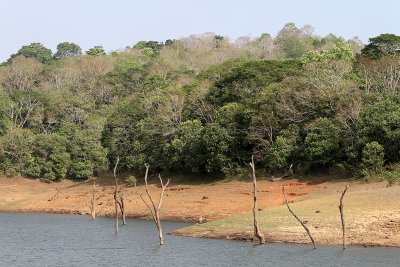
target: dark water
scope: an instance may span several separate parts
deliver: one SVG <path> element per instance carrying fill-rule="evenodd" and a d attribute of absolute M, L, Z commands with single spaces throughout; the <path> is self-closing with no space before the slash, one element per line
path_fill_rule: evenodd
<path fill-rule="evenodd" d="M 313 251 L 310 246 L 302 245 L 295 245 L 273 244 L 260 246 L 249 243 L 177 237 L 166 235 L 164 247 L 159 246 L 154 224 L 150 221 L 128 220 L 128 224 L 120 228 L 120 233 L 115 236 L 113 220 L 108 218 L 98 218 L 94 223 L 86 216 L 52 215 L 16 214 L 0 213 L 0 266 L 174 266 L 400 266 L 400 249 L 392 248 L 365 248 L 351 247 L 344 251 L 339 247 L 325 246 Z M 188 224 L 181 223 L 163 222 L 164 230 L 167 233 Z"/>

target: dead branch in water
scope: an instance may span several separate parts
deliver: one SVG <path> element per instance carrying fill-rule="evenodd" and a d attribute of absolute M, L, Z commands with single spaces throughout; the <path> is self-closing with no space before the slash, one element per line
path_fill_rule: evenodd
<path fill-rule="evenodd" d="M 116 172 L 117 174 L 117 168 L 120 160 L 119 155 L 116 159 L 116 162 L 113 170 L 113 174 L 115 182 L 114 199 L 115 217 L 115 229 L 117 234 L 119 230 L 118 221 L 118 197 L 117 199 L 118 193 L 118 182 Z"/>
<path fill-rule="evenodd" d="M 95 179 L 93 182 L 93 189 L 92 198 L 90 204 L 90 210 L 92 219 L 95 220 L 96 216 L 96 212 L 95 205 L 96 207 L 95 196 L 96 190 Z"/>
<path fill-rule="evenodd" d="M 255 169 L 254 159 L 254 155 L 252 155 L 252 161 L 249 163 L 252 169 L 253 176 L 252 174 L 253 182 L 253 212 L 254 232 L 254 236 L 258 238 L 261 245 L 265 243 L 265 238 L 264 236 L 259 230 L 258 222 L 257 217 L 257 195 L 256 193 L 257 191 Z"/>
<path fill-rule="evenodd" d="M 344 212 L 343 199 L 344 198 L 346 191 L 347 193 L 348 186 L 346 186 L 342 192 L 340 200 L 340 205 L 338 206 L 340 211 L 342 227 L 342 231 L 343 245 L 343 249 L 346 249 L 346 232 L 344 216 L 343 210 Z"/>
<path fill-rule="evenodd" d="M 297 220 L 303 227 L 306 231 L 311 240 L 311 241 L 313 245 L 314 249 L 316 249 L 316 245 L 314 240 L 309 230 L 305 225 L 299 218 L 292 210 L 289 205 L 285 192 L 285 188 L 283 186 L 282 188 L 282 192 L 284 196 L 285 202 L 287 206 L 287 207 L 290 212 Z"/>
<path fill-rule="evenodd" d="M 147 207 L 151 214 L 154 222 L 155 222 L 159 235 L 160 245 L 164 245 L 162 226 L 161 227 L 160 216 L 160 211 L 163 198 L 163 195 L 166 188 L 169 184 L 170 180 L 168 179 L 166 184 L 164 185 L 160 174 L 158 175 L 161 186 L 161 190 L 158 205 L 156 206 L 150 193 L 148 187 L 148 183 L 147 181 L 148 177 L 149 165 L 145 164 L 146 169 L 144 181 L 145 181 L 145 189 L 148 200 L 148 201 L 136 190 L 137 194 L 139 195 L 141 199 Z M 136 189 L 136 185 L 135 183 L 135 187 Z"/>
<path fill-rule="evenodd" d="M 125 194 L 121 193 L 120 197 L 120 201 L 119 199 L 118 204 L 120 208 L 123 224 L 124 226 L 126 223 L 125 209 L 124 200 L 124 195 Z"/>

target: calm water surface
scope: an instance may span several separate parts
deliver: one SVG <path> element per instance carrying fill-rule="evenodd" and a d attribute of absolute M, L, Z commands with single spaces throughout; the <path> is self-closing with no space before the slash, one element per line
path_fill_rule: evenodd
<path fill-rule="evenodd" d="M 165 235 L 165 246 L 159 247 L 154 224 L 150 221 L 128 219 L 127 225 L 121 227 L 119 234 L 115 235 L 113 221 L 109 218 L 99 218 L 93 223 L 88 216 L 21 214 L 0 213 L 0 266 L 153 266 L 400 266 L 400 249 L 394 248 L 368 248 L 350 247 L 345 251 L 335 246 L 325 246 L 313 251 L 310 246 L 302 245 L 271 244 L 259 246 L 250 243 L 177 237 Z M 166 233 L 171 232 L 175 229 L 188 225 L 184 223 L 164 222 L 163 226 Z"/>

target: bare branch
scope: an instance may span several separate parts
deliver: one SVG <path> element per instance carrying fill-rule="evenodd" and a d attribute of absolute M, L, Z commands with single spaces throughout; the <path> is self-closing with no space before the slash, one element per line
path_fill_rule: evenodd
<path fill-rule="evenodd" d="M 284 187 L 282 187 L 282 192 L 284 196 L 285 202 L 289 211 L 303 227 L 305 229 L 307 233 L 310 238 L 313 245 L 314 249 L 316 249 L 316 245 L 314 240 L 309 230 L 305 225 L 299 218 L 292 210 L 290 207 L 286 196 Z"/>
<path fill-rule="evenodd" d="M 160 210 L 162 202 L 163 195 L 166 188 L 169 184 L 170 180 L 168 179 L 166 184 L 164 185 L 160 174 L 159 173 L 159 178 L 162 188 L 161 193 L 160 191 L 160 196 L 158 205 L 157 210 Z"/>
<path fill-rule="evenodd" d="M 159 233 L 160 245 L 164 245 L 162 228 L 160 220 L 160 211 L 164 192 L 170 181 L 169 182 L 169 178 L 164 186 L 160 173 L 159 176 L 160 183 L 162 188 L 161 189 L 159 201 L 157 206 L 156 206 L 150 193 L 148 187 L 148 183 L 147 181 L 148 177 L 149 165 L 145 164 L 146 169 L 145 176 L 144 181 L 145 179 L 145 189 L 147 197 L 150 203 L 149 204 L 142 195 L 137 190 L 136 184 L 135 183 L 135 188 L 137 193 L 145 204 L 150 212 L 155 223 Z"/>
<path fill-rule="evenodd" d="M 254 159 L 254 155 L 252 155 L 252 161 L 248 164 L 251 166 L 253 175 L 253 212 L 254 232 L 254 236 L 258 238 L 261 245 L 265 243 L 265 238 L 263 234 L 259 231 L 257 216 L 257 198 L 256 191 L 257 193 L 256 183 L 255 166 Z"/>
<path fill-rule="evenodd" d="M 343 191 L 342 189 L 342 193 L 341 195 L 339 208 L 341 217 L 342 228 L 343 240 L 343 249 L 346 249 L 346 232 L 344 216 L 343 210 L 344 212 L 343 199 L 344 197 L 346 192 L 347 192 L 348 187 L 347 185 Z"/>
<path fill-rule="evenodd" d="M 120 160 L 119 156 L 117 156 L 115 165 L 113 170 L 113 174 L 115 181 L 114 199 L 115 217 L 115 229 L 117 234 L 119 230 L 118 219 L 118 200 L 117 196 L 118 192 L 118 187 L 117 172 L 117 168 Z"/>

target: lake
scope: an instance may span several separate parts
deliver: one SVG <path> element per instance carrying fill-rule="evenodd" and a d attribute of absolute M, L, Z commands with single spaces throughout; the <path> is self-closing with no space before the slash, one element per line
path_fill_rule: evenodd
<path fill-rule="evenodd" d="M 155 226 L 152 221 L 128 219 L 126 225 L 121 227 L 118 234 L 114 234 L 114 221 L 110 218 L 97 218 L 94 223 L 88 216 L 61 215 L 16 213 L 0 213 L 0 266 L 175 266 L 398 266 L 400 259 L 400 249 L 394 248 L 375 248 L 349 247 L 344 251 L 338 246 L 324 246 L 314 250 L 308 245 L 269 244 L 260 246 L 250 243 L 231 241 L 188 238 L 165 235 L 165 245 L 160 248 Z M 178 228 L 190 225 L 186 223 L 163 222 L 164 233 L 168 233 Z"/>

